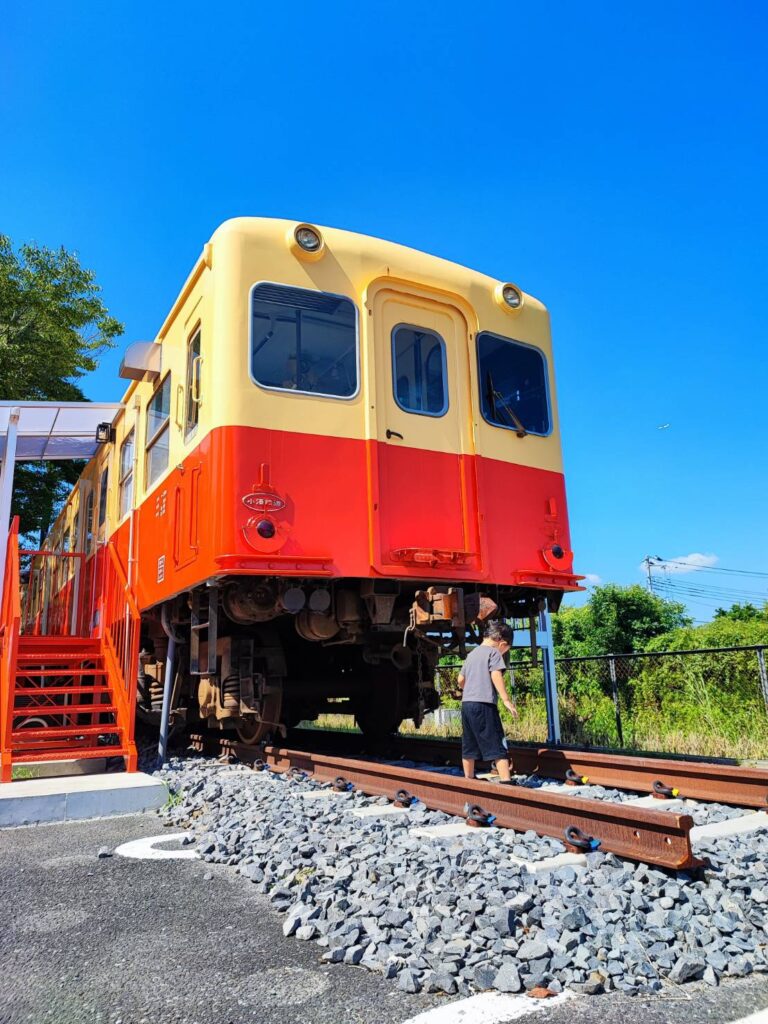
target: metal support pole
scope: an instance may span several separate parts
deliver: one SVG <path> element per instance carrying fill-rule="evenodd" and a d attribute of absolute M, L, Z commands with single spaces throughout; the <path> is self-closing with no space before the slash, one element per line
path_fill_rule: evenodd
<path fill-rule="evenodd" d="M 5 451 L 0 472 L 0 594 L 2 593 L 4 580 L 6 551 L 10 526 L 10 519 L 17 444 L 18 425 L 20 414 L 19 408 L 14 408 L 10 411 L 5 443 Z"/>
<path fill-rule="evenodd" d="M 538 614 L 539 631 L 545 636 L 545 643 L 540 643 L 541 648 L 548 730 L 547 743 L 551 745 L 561 744 L 561 737 L 556 672 L 551 626 L 550 611 L 546 608 Z"/>
<path fill-rule="evenodd" d="M 758 667 L 761 687 L 763 699 L 768 713 L 768 671 L 766 667 L 765 649 L 761 647 L 757 652 Z"/>
<path fill-rule="evenodd" d="M 165 763 L 167 756 L 168 737 L 171 699 L 175 669 L 175 656 L 176 642 L 175 637 L 171 634 L 168 640 L 168 647 L 165 665 L 163 697 L 158 753 L 157 768 L 161 768 Z"/>
<path fill-rule="evenodd" d="M 612 694 L 615 711 L 615 717 L 618 741 L 620 746 L 624 746 L 623 732 L 616 672 L 615 657 L 611 655 L 608 662 L 612 690 Z"/>

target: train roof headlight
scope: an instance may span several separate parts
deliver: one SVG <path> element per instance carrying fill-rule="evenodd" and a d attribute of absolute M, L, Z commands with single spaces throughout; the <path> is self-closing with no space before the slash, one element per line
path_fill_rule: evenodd
<path fill-rule="evenodd" d="M 297 242 L 301 248 L 308 252 L 316 252 L 321 248 L 322 244 L 321 236 L 313 228 L 302 225 L 295 229 L 295 237 Z"/>
<path fill-rule="evenodd" d="M 322 257 L 325 251 L 325 244 L 321 231 L 311 225 L 302 223 L 289 230 L 287 238 L 289 246 L 295 255 L 301 259 L 308 260 L 316 260 Z"/>
<path fill-rule="evenodd" d="M 502 290 L 502 295 L 505 302 L 510 308 L 515 309 L 519 308 L 522 304 L 522 296 L 516 287 L 510 284 L 506 284 Z"/>
<path fill-rule="evenodd" d="M 524 299 L 522 291 L 515 285 L 511 283 L 502 283 L 497 286 L 495 290 L 495 297 L 497 302 L 508 312 L 518 312 L 522 307 L 524 303 Z"/>

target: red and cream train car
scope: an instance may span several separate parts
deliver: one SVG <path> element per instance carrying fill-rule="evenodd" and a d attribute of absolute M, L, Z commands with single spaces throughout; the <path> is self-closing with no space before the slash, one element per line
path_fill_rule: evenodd
<path fill-rule="evenodd" d="M 121 370 L 131 380 L 112 438 L 88 465 L 53 530 L 49 545 L 84 551 L 83 592 L 96 592 L 100 544 L 113 538 L 143 616 L 139 708 L 147 715 L 158 713 L 169 635 L 177 638 L 172 699 L 175 715 L 235 729 L 249 741 L 327 710 L 349 711 L 366 732 L 384 732 L 438 704 L 431 678 L 441 651 L 462 645 L 478 619 L 498 605 L 500 615 L 519 618 L 557 607 L 564 591 L 579 588 L 572 566 L 548 314 L 541 302 L 516 287 L 407 247 L 349 232 L 280 220 L 241 217 L 222 224 L 205 247 L 154 341 L 132 345 Z"/>

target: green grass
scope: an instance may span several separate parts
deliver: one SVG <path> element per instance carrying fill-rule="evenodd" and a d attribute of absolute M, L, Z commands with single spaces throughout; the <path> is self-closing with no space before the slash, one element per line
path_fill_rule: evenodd
<path fill-rule="evenodd" d="M 690 709 L 673 716 L 649 710 L 637 714 L 634 721 L 624 716 L 624 742 L 620 747 L 616 732 L 613 702 L 606 698 L 596 703 L 565 697 L 560 700 L 561 733 L 564 743 L 582 746 L 746 760 L 759 760 L 768 756 L 768 717 L 756 715 L 751 716 L 749 728 L 742 721 L 735 727 L 720 716 L 690 715 Z M 547 733 L 546 710 L 542 699 L 518 700 L 519 718 L 515 720 L 502 710 L 506 734 L 514 742 L 546 743 Z M 418 731 L 411 720 L 403 721 L 400 735 L 457 738 L 462 734 L 459 721 L 439 726 L 428 718 Z M 321 715 L 316 722 L 301 724 L 306 727 L 359 733 L 352 716 L 339 714 Z M 445 701 L 448 706 L 459 702 Z"/>

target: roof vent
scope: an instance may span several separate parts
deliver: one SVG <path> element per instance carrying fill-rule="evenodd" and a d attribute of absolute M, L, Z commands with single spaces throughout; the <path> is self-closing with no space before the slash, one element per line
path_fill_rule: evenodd
<path fill-rule="evenodd" d="M 120 366 L 119 375 L 124 378 L 139 381 L 155 381 L 161 374 L 161 345 L 151 341 L 137 341 L 127 347 Z"/>

